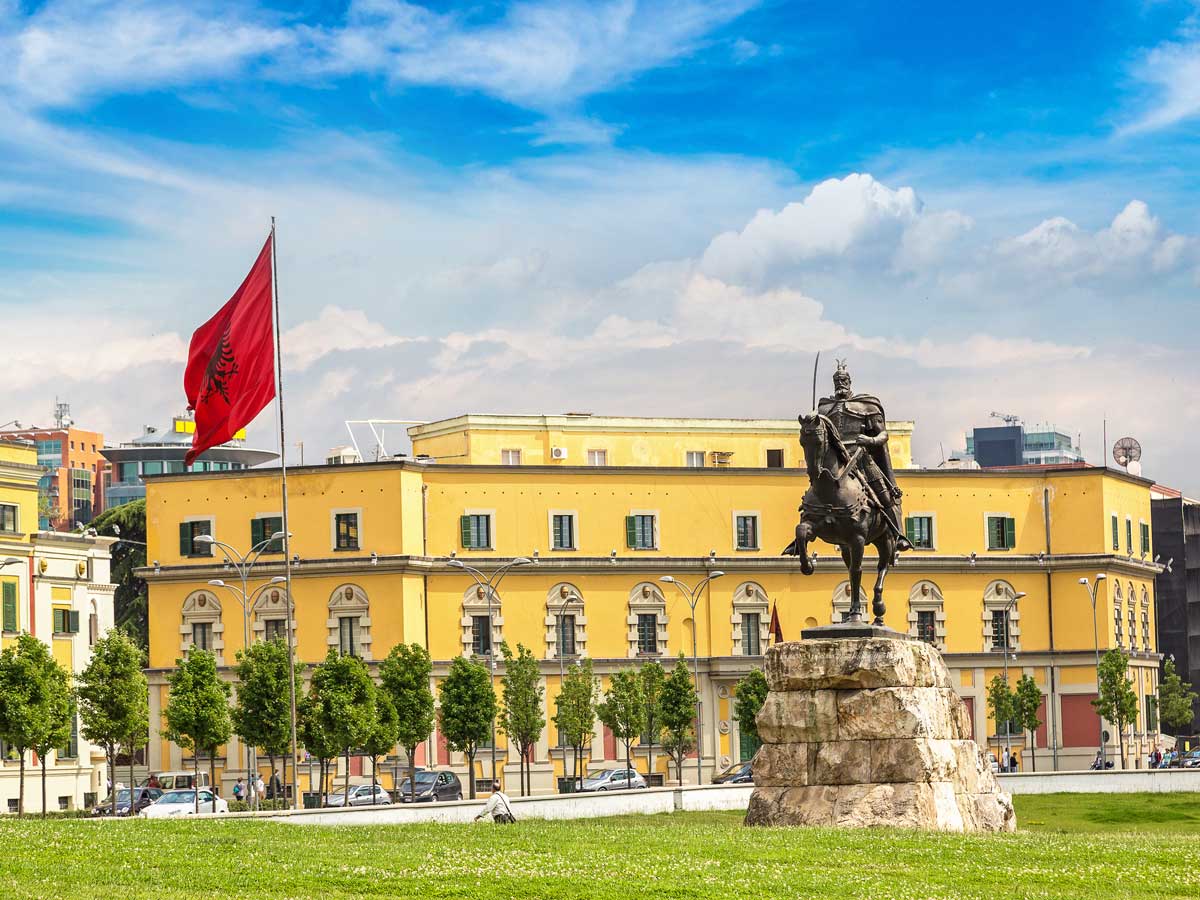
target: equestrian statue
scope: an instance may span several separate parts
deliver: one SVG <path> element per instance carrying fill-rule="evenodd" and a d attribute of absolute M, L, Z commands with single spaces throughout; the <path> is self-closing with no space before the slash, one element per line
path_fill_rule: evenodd
<path fill-rule="evenodd" d="M 851 599 L 846 623 L 861 623 L 865 620 L 859 599 L 865 546 L 872 543 L 878 553 L 878 566 L 872 601 L 873 625 L 882 626 L 885 607 L 882 588 L 889 568 L 898 558 L 899 551 L 913 549 L 902 528 L 902 493 L 896 485 L 889 454 L 885 412 L 876 396 L 853 393 L 851 377 L 844 361 L 839 360 L 833 377 L 834 395 L 821 399 L 813 413 L 799 415 L 800 441 L 805 457 L 810 486 L 803 497 L 794 541 L 782 553 L 799 557 L 802 574 L 811 575 L 815 569 L 807 548 L 810 541 L 818 538 L 838 547 L 849 572 Z"/>

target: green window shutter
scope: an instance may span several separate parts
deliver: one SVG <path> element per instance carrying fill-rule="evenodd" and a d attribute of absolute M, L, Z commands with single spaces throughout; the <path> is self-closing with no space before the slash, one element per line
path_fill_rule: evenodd
<path fill-rule="evenodd" d="M 625 522 L 627 543 L 627 547 L 632 549 L 637 547 L 637 524 L 636 517 L 632 516 L 625 516 Z"/>
<path fill-rule="evenodd" d="M 910 543 L 916 544 L 915 525 L 913 517 L 905 517 L 905 535 Z"/>
<path fill-rule="evenodd" d="M 472 548 L 471 535 L 471 523 L 470 516 L 464 515 L 460 517 L 461 544 L 465 548 Z"/>
<path fill-rule="evenodd" d="M 1119 528 L 1118 517 L 1114 515 L 1111 517 L 1112 539 L 1112 549 L 1115 551 L 1119 550 Z"/>
<path fill-rule="evenodd" d="M 565 546 L 563 534 L 563 517 L 556 514 L 553 518 L 553 534 L 552 538 L 554 548 L 559 548 Z"/>
<path fill-rule="evenodd" d="M 250 522 L 251 527 L 250 546 L 255 547 L 264 540 L 264 519 L 254 518 Z"/>
<path fill-rule="evenodd" d="M 6 632 L 17 632 L 17 587 L 15 583 L 5 582 L 2 589 L 2 629 Z"/>
<path fill-rule="evenodd" d="M 1015 546 L 1015 520 L 1012 518 L 1004 518 L 1004 540 L 1006 549 L 1013 549 Z"/>
<path fill-rule="evenodd" d="M 1148 554 L 1150 550 L 1150 526 L 1145 523 L 1140 524 L 1141 536 L 1141 552 Z"/>
<path fill-rule="evenodd" d="M 1129 553 L 1133 552 L 1132 521 L 1128 518 L 1126 521 L 1126 545 Z"/>
<path fill-rule="evenodd" d="M 67 611 L 55 608 L 52 612 L 52 631 L 59 634 L 63 633 L 67 633 L 68 627 L 68 623 L 66 613 Z"/>
<path fill-rule="evenodd" d="M 184 522 L 179 525 L 180 543 L 180 549 L 179 551 L 181 556 L 189 556 L 193 554 L 192 531 L 191 523 Z"/>
<path fill-rule="evenodd" d="M 68 629 L 69 633 L 76 634 L 80 632 L 80 613 L 73 610 L 69 611 L 68 620 Z"/>

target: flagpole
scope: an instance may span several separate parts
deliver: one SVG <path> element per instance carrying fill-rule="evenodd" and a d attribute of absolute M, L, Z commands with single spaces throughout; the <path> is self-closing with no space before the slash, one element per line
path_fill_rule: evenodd
<path fill-rule="evenodd" d="M 275 348 L 276 401 L 278 417 L 281 474 L 282 520 L 286 598 L 286 620 L 285 629 L 289 659 L 292 669 L 289 675 L 289 689 L 291 744 L 290 751 L 292 767 L 290 782 L 292 793 L 292 805 L 296 810 L 300 808 L 298 785 L 297 705 L 294 672 L 296 663 L 293 632 L 294 610 L 294 598 L 292 586 L 287 480 L 286 448 L 280 332 L 279 300 L 276 261 L 276 232 L 275 217 L 271 216 L 271 251 L 273 310 L 273 325 Z"/>

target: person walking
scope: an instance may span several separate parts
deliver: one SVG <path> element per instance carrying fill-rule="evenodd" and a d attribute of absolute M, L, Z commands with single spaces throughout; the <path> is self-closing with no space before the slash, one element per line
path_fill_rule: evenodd
<path fill-rule="evenodd" d="M 245 786 L 243 778 L 239 777 L 237 780 L 233 789 L 233 796 L 236 801 L 243 801 L 245 798 Z"/>
<path fill-rule="evenodd" d="M 267 799 L 273 801 L 283 798 L 284 791 L 282 783 L 277 770 L 273 770 L 269 782 L 267 790 Z"/>

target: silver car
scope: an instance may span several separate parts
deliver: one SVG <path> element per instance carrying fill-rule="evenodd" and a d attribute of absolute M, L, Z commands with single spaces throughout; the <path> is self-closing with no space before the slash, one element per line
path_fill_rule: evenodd
<path fill-rule="evenodd" d="M 357 807 L 361 806 L 382 805 L 389 805 L 392 801 L 387 792 L 380 785 L 375 785 L 373 794 L 372 785 L 366 785 L 350 786 L 349 803 L 345 803 L 345 793 L 341 791 L 330 794 L 324 806 L 332 808 L 342 807 L 346 805 Z"/>
<path fill-rule="evenodd" d="M 591 774 L 582 783 L 580 790 L 584 792 L 597 792 L 647 788 L 647 784 L 642 775 L 635 770 L 631 769 L 619 768 L 621 769 L 606 769 Z"/>

